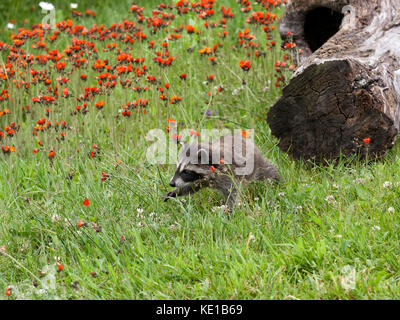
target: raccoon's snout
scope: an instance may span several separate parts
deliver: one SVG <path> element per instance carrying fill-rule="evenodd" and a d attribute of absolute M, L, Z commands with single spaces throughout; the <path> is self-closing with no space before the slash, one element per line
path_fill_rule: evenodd
<path fill-rule="evenodd" d="M 175 187 L 176 186 L 175 182 L 171 180 L 169 184 L 171 187 Z"/>

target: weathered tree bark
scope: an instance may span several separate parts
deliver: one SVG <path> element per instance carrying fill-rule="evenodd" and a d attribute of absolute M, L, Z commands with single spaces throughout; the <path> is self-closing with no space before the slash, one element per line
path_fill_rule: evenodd
<path fill-rule="evenodd" d="M 292 0 L 288 6 L 280 28 L 282 38 L 291 30 L 296 44 L 303 52 L 301 61 L 288 85 L 283 90 L 283 96 L 268 112 L 268 121 L 272 134 L 279 138 L 279 147 L 296 158 L 312 159 L 318 162 L 337 158 L 341 155 L 359 154 L 362 158 L 368 153 L 370 157 L 381 157 L 393 146 L 399 131 L 400 119 L 400 0 Z"/>

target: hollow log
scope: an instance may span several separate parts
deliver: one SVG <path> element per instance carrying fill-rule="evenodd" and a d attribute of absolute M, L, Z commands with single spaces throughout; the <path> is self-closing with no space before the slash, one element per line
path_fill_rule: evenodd
<path fill-rule="evenodd" d="M 272 134 L 279 139 L 279 148 L 296 158 L 311 159 L 318 162 L 356 154 L 364 158 L 367 153 L 369 158 L 382 157 L 394 144 L 398 134 L 400 119 L 400 0 L 292 0 L 288 5 L 280 27 L 281 34 L 284 39 L 289 31 L 293 33 L 294 40 L 302 52 L 301 60 L 287 86 L 283 87 L 283 95 L 277 103 L 269 109 L 267 118 Z"/>

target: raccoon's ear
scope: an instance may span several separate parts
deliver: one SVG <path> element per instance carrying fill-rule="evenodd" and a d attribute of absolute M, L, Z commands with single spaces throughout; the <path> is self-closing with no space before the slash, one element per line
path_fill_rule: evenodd
<path fill-rule="evenodd" d="M 198 150 L 197 154 L 199 161 L 200 164 L 208 164 L 209 162 L 209 154 L 207 150 L 203 148 L 202 148 Z"/>

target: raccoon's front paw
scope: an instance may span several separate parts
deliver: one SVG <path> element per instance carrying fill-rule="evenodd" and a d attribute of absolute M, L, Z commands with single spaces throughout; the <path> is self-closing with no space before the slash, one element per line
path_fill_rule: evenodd
<path fill-rule="evenodd" d="M 170 191 L 165 194 L 164 197 L 165 198 L 164 201 L 166 201 L 170 198 L 173 198 L 177 196 L 177 191 L 176 189 L 171 191 Z"/>

